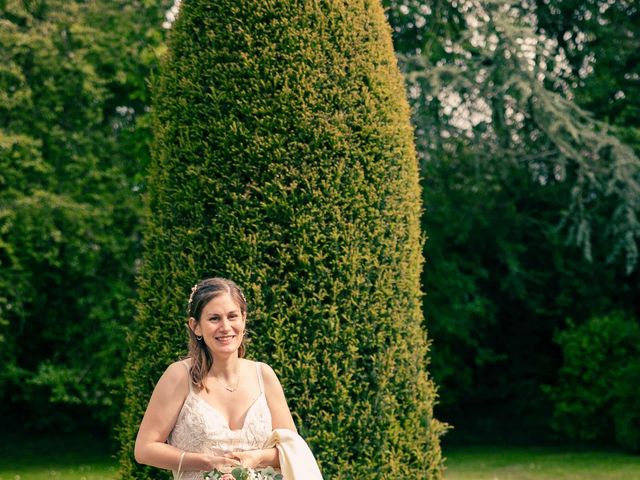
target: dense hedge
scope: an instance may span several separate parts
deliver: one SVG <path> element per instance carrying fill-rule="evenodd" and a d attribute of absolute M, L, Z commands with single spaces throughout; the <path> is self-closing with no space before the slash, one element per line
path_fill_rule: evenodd
<path fill-rule="evenodd" d="M 631 451 L 640 452 L 640 401 L 638 397 L 638 386 L 640 382 L 640 325 L 632 316 L 618 312 L 609 315 L 591 318 L 585 323 L 578 326 L 570 322 L 567 328 L 556 335 L 556 340 L 562 349 L 563 363 L 559 371 L 557 385 L 545 388 L 554 403 L 553 426 L 569 438 L 580 440 L 614 442 Z"/>
<path fill-rule="evenodd" d="M 137 466 L 132 458 L 133 441 L 152 387 L 168 364 L 186 352 L 185 307 L 190 288 L 198 278 L 222 274 L 244 286 L 250 305 L 249 327 L 254 337 L 248 355 L 271 364 L 281 379 L 299 429 L 316 454 L 326 478 L 441 478 L 442 464 L 439 437 L 445 428 L 432 415 L 436 389 L 426 372 L 428 343 L 422 327 L 420 280 L 421 264 L 420 193 L 409 111 L 393 53 L 389 29 L 379 2 L 186 1 L 174 26 L 164 67 L 155 83 L 155 151 L 149 177 L 149 213 L 139 307 L 126 376 L 128 392 L 121 432 L 123 478 L 158 478 L 159 472 Z"/>

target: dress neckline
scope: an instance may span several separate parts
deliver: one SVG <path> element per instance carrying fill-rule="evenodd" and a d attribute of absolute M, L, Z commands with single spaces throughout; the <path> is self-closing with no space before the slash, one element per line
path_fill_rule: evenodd
<path fill-rule="evenodd" d="M 257 405 L 258 401 L 264 396 L 264 392 L 262 391 L 251 404 L 246 411 L 244 415 L 244 419 L 242 425 L 240 429 L 231 429 L 230 426 L 229 421 L 218 408 L 213 405 L 201 396 L 197 395 L 194 391 L 190 390 L 189 395 L 193 396 L 198 400 L 206 405 L 224 421 L 224 427 L 231 432 L 242 432 L 245 428 L 247 424 L 247 420 L 252 412 L 253 408 Z"/>

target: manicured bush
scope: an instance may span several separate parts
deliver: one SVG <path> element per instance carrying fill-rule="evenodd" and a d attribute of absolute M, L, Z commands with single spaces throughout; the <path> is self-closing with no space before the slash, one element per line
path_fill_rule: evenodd
<path fill-rule="evenodd" d="M 564 358 L 557 385 L 546 388 L 554 402 L 554 427 L 574 439 L 593 441 L 614 441 L 631 450 L 640 451 L 640 402 L 638 398 L 638 386 L 640 382 L 640 326 L 636 320 L 620 313 L 614 313 L 606 316 L 596 317 L 579 326 L 569 322 L 568 328 L 558 334 L 556 340 L 562 348 Z"/>
<path fill-rule="evenodd" d="M 127 396 L 121 431 L 123 478 L 160 478 L 160 472 L 135 465 L 132 456 L 135 434 L 153 386 L 167 365 L 186 352 L 185 311 L 189 290 L 198 278 L 215 275 L 228 276 L 244 287 L 250 306 L 249 326 L 253 340 L 247 355 L 271 364 L 280 377 L 300 431 L 315 452 L 326 478 L 441 478 L 443 461 L 438 439 L 446 428 L 432 416 L 436 390 L 426 371 L 429 351 L 421 311 L 420 273 L 422 268 L 418 171 L 403 84 L 393 53 L 390 31 L 378 2 L 184 1 L 170 38 L 168 54 L 155 84 L 155 148 L 150 170 L 144 263 L 139 281 L 140 301 L 126 374 Z"/>

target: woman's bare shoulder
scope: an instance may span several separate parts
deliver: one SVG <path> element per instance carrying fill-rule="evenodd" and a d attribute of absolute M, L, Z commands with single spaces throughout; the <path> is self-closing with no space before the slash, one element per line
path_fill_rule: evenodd
<path fill-rule="evenodd" d="M 279 385 L 279 381 L 277 375 L 271 366 L 266 363 L 262 362 L 256 362 L 259 364 L 261 371 L 265 384 L 274 385 L 274 384 Z"/>
<path fill-rule="evenodd" d="M 189 379 L 189 369 L 191 365 L 191 359 L 182 360 L 171 363 L 166 369 L 159 381 L 165 384 L 171 384 L 176 386 L 181 385 L 187 386 Z"/>

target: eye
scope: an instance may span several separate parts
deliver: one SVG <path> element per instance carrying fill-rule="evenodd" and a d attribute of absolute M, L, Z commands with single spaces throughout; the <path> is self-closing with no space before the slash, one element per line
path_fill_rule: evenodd
<path fill-rule="evenodd" d="M 218 321 L 219 319 L 220 318 L 216 315 L 211 317 L 208 319 L 211 321 Z"/>

